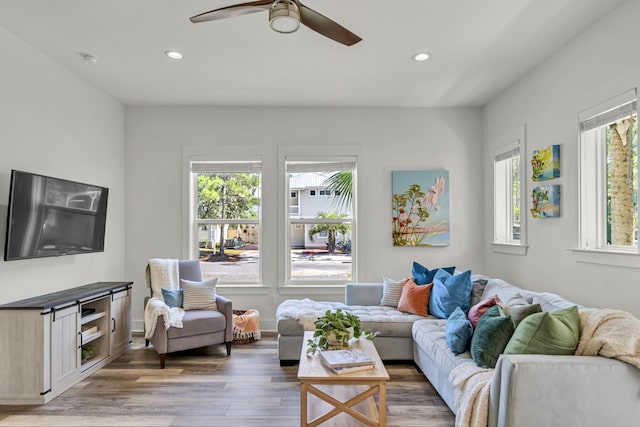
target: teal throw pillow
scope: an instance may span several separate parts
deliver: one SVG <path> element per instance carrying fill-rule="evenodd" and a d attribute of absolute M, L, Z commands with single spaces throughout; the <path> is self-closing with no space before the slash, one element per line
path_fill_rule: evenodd
<path fill-rule="evenodd" d="M 442 319 L 447 319 L 458 306 L 466 315 L 470 307 L 470 299 L 472 287 L 471 276 L 471 270 L 455 275 L 453 275 L 441 268 L 436 274 L 433 280 L 433 287 L 429 303 L 429 313 L 435 317 Z"/>
<path fill-rule="evenodd" d="M 455 266 L 449 267 L 438 268 L 431 270 L 416 262 L 413 262 L 412 271 L 412 275 L 416 284 L 420 285 L 432 283 L 437 272 L 441 269 L 447 271 L 449 274 L 453 274 L 455 271 Z"/>
<path fill-rule="evenodd" d="M 471 342 L 471 355 L 476 364 L 482 368 L 494 368 L 499 357 L 503 352 L 514 332 L 515 327 L 510 316 L 506 316 L 499 305 L 494 305 L 482 315 L 475 329 Z"/>
<path fill-rule="evenodd" d="M 455 354 L 461 354 L 467 350 L 473 334 L 473 328 L 471 323 L 467 318 L 463 311 L 458 306 L 449 317 L 445 327 L 445 334 L 446 340 L 451 350 Z"/>
<path fill-rule="evenodd" d="M 172 289 L 162 288 L 162 295 L 165 302 L 169 307 L 183 307 L 183 289 Z"/>
<path fill-rule="evenodd" d="M 531 314 L 521 321 L 505 349 L 505 354 L 535 354 L 558 355 L 572 355 L 577 347 L 580 337 L 580 319 L 577 306 L 553 312 L 543 312 Z"/>

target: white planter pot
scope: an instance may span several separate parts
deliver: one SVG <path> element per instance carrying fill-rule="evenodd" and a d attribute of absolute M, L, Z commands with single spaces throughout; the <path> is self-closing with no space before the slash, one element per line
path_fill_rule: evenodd
<path fill-rule="evenodd" d="M 331 334 L 327 336 L 327 341 L 331 347 L 343 347 L 343 343 L 338 340 L 335 335 L 335 334 L 331 333 Z M 349 328 L 348 327 L 349 335 L 349 341 L 353 338 L 354 332 L 354 328 L 353 327 Z M 347 344 L 345 347 L 348 347 L 348 341 Z"/>

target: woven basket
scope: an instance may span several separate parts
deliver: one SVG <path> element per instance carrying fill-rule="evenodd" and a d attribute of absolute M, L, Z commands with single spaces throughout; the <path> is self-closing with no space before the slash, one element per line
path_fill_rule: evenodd
<path fill-rule="evenodd" d="M 255 342 L 257 340 L 253 333 L 246 333 L 234 327 L 233 330 L 233 344 L 247 344 Z M 248 310 L 233 310 L 233 316 L 240 316 L 246 313 Z M 257 334 L 261 334 L 258 331 Z"/>

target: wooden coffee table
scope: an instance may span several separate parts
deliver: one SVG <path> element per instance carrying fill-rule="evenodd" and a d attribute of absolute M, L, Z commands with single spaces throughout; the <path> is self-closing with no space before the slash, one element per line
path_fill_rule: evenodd
<path fill-rule="evenodd" d="M 297 377 L 301 383 L 300 393 L 301 399 L 301 426 L 334 426 L 338 427 L 353 426 L 371 426 L 386 427 L 386 383 L 390 378 L 371 340 L 359 340 L 352 344 L 352 348 L 360 349 L 376 361 L 375 368 L 356 372 L 338 375 L 332 372 L 322 364 L 318 354 L 310 356 L 306 354 L 308 346 L 306 341 L 313 337 L 313 332 L 305 332 Z M 378 405 L 373 397 L 378 394 Z"/>

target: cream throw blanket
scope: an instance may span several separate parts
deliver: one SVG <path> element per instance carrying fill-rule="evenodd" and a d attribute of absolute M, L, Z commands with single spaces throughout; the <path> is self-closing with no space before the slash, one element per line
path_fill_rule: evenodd
<path fill-rule="evenodd" d="M 610 309 L 585 309 L 580 312 L 580 316 L 582 332 L 575 355 L 596 356 L 602 356 L 617 359 L 640 368 L 640 320 L 626 311 Z"/>
<path fill-rule="evenodd" d="M 455 422 L 455 427 L 470 427 L 487 426 L 488 422 L 489 398 L 491 380 L 495 369 L 482 368 L 478 367 L 475 362 L 469 361 L 457 365 L 451 372 L 449 376 L 449 380 L 454 387 L 454 392 L 455 404 L 457 412 Z"/>
<path fill-rule="evenodd" d="M 334 306 L 330 304 L 323 304 L 307 298 L 302 300 L 294 299 L 286 300 L 279 305 L 276 315 L 277 318 L 283 317 L 287 317 L 295 319 L 299 322 L 305 331 L 313 331 L 315 328 L 315 321 L 320 317 L 328 310 L 334 309 Z"/>
<path fill-rule="evenodd" d="M 149 300 L 145 308 L 144 320 L 145 322 L 145 339 L 150 339 L 154 335 L 157 325 L 158 317 L 163 316 L 166 330 L 172 327 L 183 328 L 182 321 L 185 313 L 183 309 L 179 307 L 169 307 L 164 301 L 162 297 L 162 288 L 171 289 L 179 289 L 179 280 L 178 259 L 156 259 L 148 260 L 149 270 L 149 274 L 147 278 L 147 284 L 151 286 L 154 297 Z"/>

